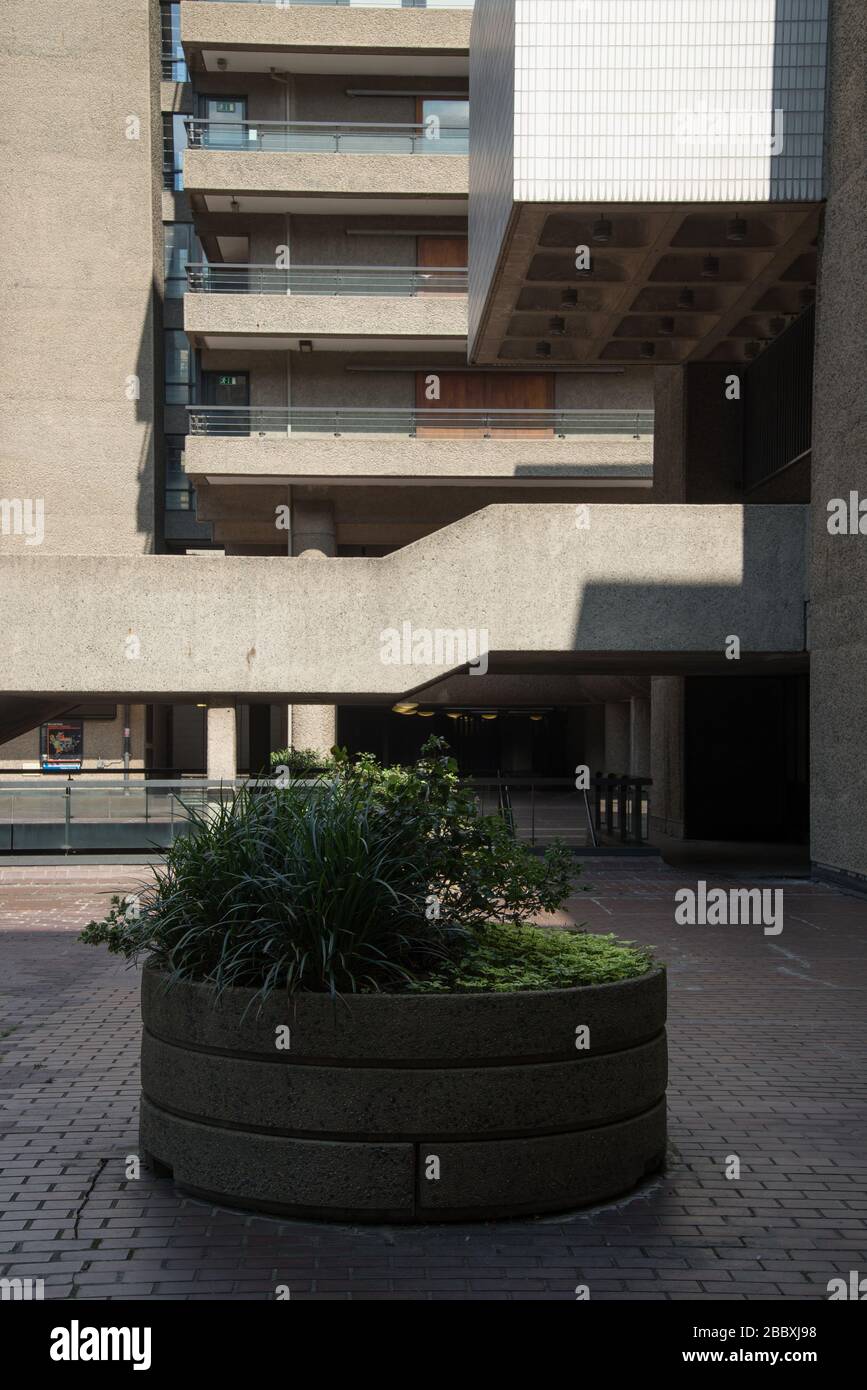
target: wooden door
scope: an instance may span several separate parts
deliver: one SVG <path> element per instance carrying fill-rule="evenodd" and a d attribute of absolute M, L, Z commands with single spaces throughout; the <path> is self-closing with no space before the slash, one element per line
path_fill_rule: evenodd
<path fill-rule="evenodd" d="M 461 268 L 468 266 L 468 237 L 434 237 L 418 236 L 417 241 L 417 262 L 419 266 Z"/>
<path fill-rule="evenodd" d="M 474 372 L 448 371 L 437 374 L 434 368 L 430 371 L 418 372 L 416 380 L 416 404 L 418 409 L 430 411 L 439 410 L 483 410 L 485 406 L 485 373 Z M 484 436 L 483 426 L 474 427 L 456 422 L 449 424 L 446 418 L 442 426 L 427 424 L 419 427 L 417 433 L 419 437 L 450 437 L 469 438 Z M 439 400 L 428 400 L 426 381 L 432 375 L 439 375 Z"/>
<path fill-rule="evenodd" d="M 430 372 L 418 372 L 416 380 L 416 405 L 419 410 L 552 410 L 554 405 L 554 379 L 552 374 L 532 373 L 503 373 L 447 371 L 440 375 L 440 397 L 438 401 L 427 400 L 426 379 L 435 372 L 432 368 Z M 531 438 L 554 435 L 553 424 L 536 425 L 502 424 L 487 428 L 482 424 L 475 427 L 455 420 L 451 423 L 445 418 L 443 425 L 425 424 L 417 429 L 418 437 L 452 437 L 465 438 L 482 437 L 487 433 L 500 437 Z"/>
<path fill-rule="evenodd" d="M 468 264 L 468 239 L 464 237 L 427 237 L 419 236 L 417 240 L 417 264 L 419 268 L 436 268 L 440 267 L 452 269 L 465 268 Z M 418 293 L 467 293 L 460 288 L 443 289 L 434 278 L 429 287 L 421 285 Z"/>
<path fill-rule="evenodd" d="M 485 407 L 489 410 L 554 410 L 554 375 L 549 373 L 486 373 Z M 493 427 L 491 433 L 500 437 L 531 438 L 554 435 L 553 423 L 546 423 L 542 425 L 502 425 Z"/>

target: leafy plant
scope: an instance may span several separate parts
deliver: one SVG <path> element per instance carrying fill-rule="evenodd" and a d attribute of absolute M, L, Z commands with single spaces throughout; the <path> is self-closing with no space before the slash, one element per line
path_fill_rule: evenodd
<path fill-rule="evenodd" d="M 409 988 L 453 993 L 559 989 L 616 982 L 642 975 L 655 964 L 648 950 L 610 935 L 596 936 L 581 931 L 544 929 L 506 924 L 490 924 L 478 932 L 457 959 L 441 963 L 423 984 L 412 984 Z"/>
<path fill-rule="evenodd" d="M 274 990 L 338 993 L 407 988 L 416 982 L 463 978 L 466 969 L 480 970 L 493 922 L 520 929 L 540 912 L 557 910 L 570 892 L 576 870 L 569 851 L 558 845 L 539 858 L 513 839 L 501 818 L 480 816 L 472 789 L 462 780 L 443 740 L 431 739 L 414 767 L 383 767 L 369 754 L 352 761 L 340 751 L 328 776 L 261 789 L 245 788 L 220 807 L 189 811 L 189 833 L 173 842 L 152 883 L 136 895 L 134 911 L 115 899 L 105 920 L 88 924 L 81 938 L 133 959 L 144 955 L 175 977 L 212 982 L 217 995 L 230 986 L 253 986 L 262 999 Z"/>
<path fill-rule="evenodd" d="M 331 769 L 334 765 L 333 753 L 326 755 L 315 749 L 298 749 L 290 747 L 270 753 L 270 765 L 272 769 L 287 768 L 289 777 L 299 777 L 303 775 L 317 774 Z"/>

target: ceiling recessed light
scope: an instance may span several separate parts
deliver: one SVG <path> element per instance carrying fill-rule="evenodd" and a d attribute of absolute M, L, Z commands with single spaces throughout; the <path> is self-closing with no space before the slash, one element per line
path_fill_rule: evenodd
<path fill-rule="evenodd" d="M 566 331 L 566 322 L 564 318 L 556 316 L 549 321 L 549 332 L 555 336 L 564 336 Z"/>
<path fill-rule="evenodd" d="M 434 716 L 435 710 L 417 710 L 418 717 L 425 718 L 429 718 Z"/>
<path fill-rule="evenodd" d="M 303 353 L 312 353 L 314 349 L 312 340 L 299 340 L 299 350 Z"/>
<path fill-rule="evenodd" d="M 593 226 L 592 235 L 592 239 L 595 243 L 602 244 L 606 244 L 612 239 L 613 233 L 613 224 L 608 218 L 600 217 Z"/>
<path fill-rule="evenodd" d="M 729 242 L 736 243 L 742 243 L 746 240 L 747 232 L 747 224 L 745 220 L 739 217 L 736 217 L 727 223 L 726 234 L 726 238 Z"/>
<path fill-rule="evenodd" d="M 486 721 L 491 721 L 496 720 L 498 716 L 497 713 L 492 712 L 490 713 L 483 713 L 481 717 Z"/>

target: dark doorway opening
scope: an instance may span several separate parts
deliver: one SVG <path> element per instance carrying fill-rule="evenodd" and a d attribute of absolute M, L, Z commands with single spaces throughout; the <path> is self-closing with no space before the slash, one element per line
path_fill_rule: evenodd
<path fill-rule="evenodd" d="M 793 843 L 805 843 L 809 837 L 808 676 L 799 674 L 782 676 L 692 677 L 685 681 L 685 831 L 688 839 Z"/>

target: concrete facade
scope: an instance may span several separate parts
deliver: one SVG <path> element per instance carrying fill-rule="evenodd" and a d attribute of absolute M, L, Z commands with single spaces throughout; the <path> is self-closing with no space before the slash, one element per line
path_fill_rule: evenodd
<path fill-rule="evenodd" d="M 810 625 L 812 697 L 812 858 L 822 871 L 864 884 L 867 879 L 867 837 L 864 808 L 867 803 L 867 770 L 864 755 L 867 653 L 867 621 L 862 600 L 867 581 L 867 523 L 862 512 L 858 534 L 830 534 L 831 514 L 836 498 L 848 501 L 853 490 L 861 503 L 867 494 L 864 459 L 864 383 L 867 378 L 867 346 L 863 329 L 867 308 L 867 291 L 863 269 L 867 256 L 867 161 L 860 133 L 867 118 L 867 14 L 858 0 L 838 0 L 832 7 L 831 46 L 840 67 L 840 80 L 831 84 L 828 156 L 828 199 L 822 240 L 814 392 L 812 547 Z"/>
<path fill-rule="evenodd" d="M 386 722 L 395 696 L 432 689 L 431 703 L 480 720 L 488 689 L 493 712 L 538 707 L 539 740 L 483 753 L 491 765 L 562 775 L 565 747 L 603 769 L 652 778 L 651 821 L 667 837 L 689 832 L 687 792 L 705 737 L 720 731 L 717 696 L 690 684 L 693 676 L 779 680 L 779 709 L 764 716 L 792 737 L 786 764 L 800 769 L 807 739 L 794 685 L 812 672 L 812 858 L 820 871 L 867 879 L 861 737 L 867 644 L 857 599 L 866 576 L 859 528 L 831 534 L 828 509 L 861 489 L 865 227 L 863 8 L 853 0 L 729 0 L 724 16 L 710 0 L 479 1 L 471 10 L 186 1 L 175 10 L 184 54 L 161 52 L 157 0 L 90 0 L 83 6 L 10 2 L 5 22 L 12 234 L 5 266 L 5 395 L 0 421 L 0 771 L 39 762 L 39 725 L 83 698 L 132 703 L 133 764 L 238 769 L 287 741 L 327 752 L 341 735 L 341 708 L 369 707 Z M 382 661 L 381 633 L 485 631 L 493 669 L 476 683 L 456 646 L 440 660 Z M 758 114 L 781 147 L 706 149 L 715 110 Z M 469 152 L 426 152 L 417 133 L 433 111 L 470 124 Z M 123 757 L 123 718 L 85 730 L 93 760 Z M 430 293 L 417 274 L 466 266 L 468 292 Z M 348 294 L 339 273 L 368 269 L 405 289 Z M 815 361 L 786 358 L 786 342 L 816 313 Z M 296 292 L 291 276 L 309 267 L 329 293 Z M 287 274 L 279 294 L 257 287 L 257 266 Z M 423 417 L 429 405 L 470 419 Z M 797 770 L 785 797 L 807 795 Z M 363 411 L 392 413 L 379 431 Z M 756 390 L 782 364 L 757 409 Z"/>

